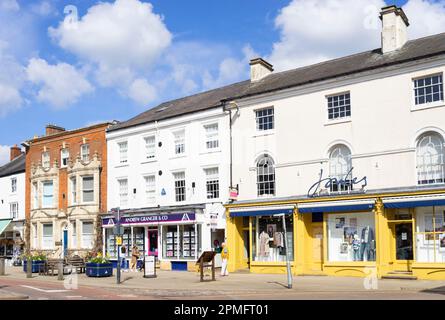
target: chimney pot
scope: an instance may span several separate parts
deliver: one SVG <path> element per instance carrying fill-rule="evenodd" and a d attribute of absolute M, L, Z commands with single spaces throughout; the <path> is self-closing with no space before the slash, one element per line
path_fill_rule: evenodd
<path fill-rule="evenodd" d="M 251 60 L 250 59 L 251 75 L 251 81 L 253 82 L 258 81 L 264 78 L 270 74 L 274 71 L 273 66 L 262 58 L 256 58 Z"/>
<path fill-rule="evenodd" d="M 403 47 L 407 40 L 407 28 L 409 25 L 409 21 L 407 17 L 402 8 L 400 8 L 394 5 L 390 5 L 392 6 L 383 7 L 380 14 L 380 18 L 382 21 L 382 35 L 381 39 L 382 45 L 382 52 L 383 54 L 397 50 Z"/>

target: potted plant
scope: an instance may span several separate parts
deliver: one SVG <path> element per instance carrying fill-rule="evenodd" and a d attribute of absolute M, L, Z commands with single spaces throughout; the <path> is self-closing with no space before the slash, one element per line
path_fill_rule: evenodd
<path fill-rule="evenodd" d="M 109 277 L 113 275 L 113 267 L 108 257 L 104 257 L 101 253 L 99 253 L 94 257 L 92 257 L 87 260 L 88 261 L 85 266 L 87 268 L 85 269 L 87 277 Z"/>
<path fill-rule="evenodd" d="M 23 263 L 23 268 L 24 272 L 27 272 L 27 265 L 29 260 L 33 261 L 32 262 L 31 269 L 33 274 L 39 272 L 41 266 L 43 266 L 46 262 L 47 258 L 45 254 L 41 253 L 30 254 L 29 256 L 25 255 L 22 257 Z"/>

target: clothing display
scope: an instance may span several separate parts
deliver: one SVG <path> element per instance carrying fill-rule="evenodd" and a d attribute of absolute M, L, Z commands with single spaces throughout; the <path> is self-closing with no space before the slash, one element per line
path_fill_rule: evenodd
<path fill-rule="evenodd" d="M 276 232 L 274 233 L 273 242 L 274 246 L 279 247 L 284 247 L 284 236 L 282 232 Z"/>
<path fill-rule="evenodd" d="M 369 225 L 362 229 L 361 236 L 360 260 L 363 261 L 375 261 L 375 243 L 374 232 L 373 230 Z"/>
<path fill-rule="evenodd" d="M 270 248 L 269 244 L 270 238 L 268 234 L 264 231 L 260 233 L 259 240 L 259 256 L 269 256 Z"/>

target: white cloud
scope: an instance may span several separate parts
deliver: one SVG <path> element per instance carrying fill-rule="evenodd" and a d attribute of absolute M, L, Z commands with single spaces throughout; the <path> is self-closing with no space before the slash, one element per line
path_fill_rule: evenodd
<path fill-rule="evenodd" d="M 50 1 L 45 0 L 31 5 L 31 8 L 32 12 L 42 16 L 46 16 L 58 14 L 54 6 Z"/>
<path fill-rule="evenodd" d="M 409 0 L 403 8 L 410 22 L 410 25 L 408 29 L 409 37 L 412 39 L 435 34 L 445 32 L 445 1 L 410 0 Z"/>
<path fill-rule="evenodd" d="M 84 75 L 71 65 L 64 63 L 59 63 L 55 65 L 49 65 L 44 59 L 31 58 L 27 67 L 27 72 L 28 80 L 35 84 L 40 86 L 37 95 L 37 99 L 41 102 L 48 103 L 56 108 L 63 108 L 78 101 L 80 97 L 92 91 L 93 89 L 92 85 L 85 79 Z"/>
<path fill-rule="evenodd" d="M 0 145 L 0 167 L 8 162 L 9 162 L 10 158 L 10 147 L 8 146 Z"/>
<path fill-rule="evenodd" d="M 6 53 L 5 50 L 9 45 L 5 42 L 0 40 L 0 113 L 0 117 L 7 115 L 7 114 L 20 108 L 24 102 L 20 92 L 25 80 L 24 68 L 20 65 L 12 55 Z"/>
<path fill-rule="evenodd" d="M 294 0 L 281 10 L 275 21 L 275 26 L 280 30 L 280 41 L 273 44 L 272 54 L 268 58 L 277 70 L 282 70 L 318 62 L 332 58 L 378 47 L 380 42 L 380 26 L 373 23 L 378 17 L 378 12 L 385 4 L 383 0 Z M 371 17 L 371 23 L 368 22 Z"/>
<path fill-rule="evenodd" d="M 0 117 L 2 117 L 21 106 L 23 102 L 20 93 L 17 88 L 4 84 L 0 83 Z"/>
<path fill-rule="evenodd" d="M 15 0 L 0 0 L 0 10 L 11 11 L 16 11 L 20 10 L 20 7 L 17 1 Z"/>
<path fill-rule="evenodd" d="M 141 2 L 137 0 L 117 0 L 113 3 L 100 3 L 89 8 L 87 13 L 78 20 L 68 15 L 56 28 L 49 28 L 49 35 L 63 48 L 86 60 L 108 67 L 149 67 L 158 56 L 170 45 L 172 36 L 166 27 L 161 17 L 153 12 L 152 4 Z"/>
<path fill-rule="evenodd" d="M 156 99 L 157 95 L 155 87 L 149 84 L 146 79 L 142 79 L 138 78 L 130 86 L 128 90 L 128 96 L 132 99 L 138 104 L 143 106 L 147 106 L 151 102 Z"/>

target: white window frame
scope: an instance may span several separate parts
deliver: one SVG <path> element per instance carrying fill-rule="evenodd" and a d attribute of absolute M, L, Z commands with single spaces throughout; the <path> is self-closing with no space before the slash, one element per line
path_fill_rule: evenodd
<path fill-rule="evenodd" d="M 119 206 L 122 208 L 124 208 L 128 206 L 128 182 L 128 178 L 119 178 L 118 180 L 117 178 L 119 202 Z M 126 188 L 124 191 L 122 182 L 124 182 L 124 180 L 126 184 Z"/>
<path fill-rule="evenodd" d="M 37 223 L 33 223 L 31 224 L 32 228 L 31 230 L 32 234 L 32 248 L 36 248 L 37 247 L 38 235 L 38 227 Z"/>
<path fill-rule="evenodd" d="M 343 121 L 349 119 L 351 119 L 352 115 L 352 103 L 351 94 L 350 90 L 345 92 L 337 93 L 326 96 L 327 110 L 327 120 L 330 122 L 334 122 Z M 335 106 L 335 98 L 337 98 L 337 104 L 339 105 Z M 333 115 L 331 119 L 330 113 L 331 109 Z M 344 104 L 340 105 L 340 101 L 344 101 Z M 339 108 L 338 112 L 334 112 L 336 108 Z M 338 113 L 337 117 L 333 116 Z M 342 112 L 345 115 L 341 116 Z M 330 102 L 330 99 L 334 100 Z M 344 110 L 339 110 L 344 108 Z M 349 104 L 346 102 L 349 101 Z"/>
<path fill-rule="evenodd" d="M 42 167 L 46 169 L 49 169 L 50 167 L 50 153 L 47 151 L 46 151 L 42 153 Z"/>
<path fill-rule="evenodd" d="M 213 123 L 204 125 L 205 135 L 206 136 L 205 147 L 206 150 L 215 150 L 219 149 L 219 123 L 217 122 Z"/>
<path fill-rule="evenodd" d="M 92 249 L 94 245 L 94 222 L 91 220 L 85 220 L 83 221 L 82 222 L 82 232 L 81 247 L 87 249 Z M 88 224 L 89 226 L 90 224 L 92 229 L 91 233 L 85 233 L 85 231 L 84 226 Z"/>
<path fill-rule="evenodd" d="M 275 163 L 270 155 L 265 154 L 258 160 L 256 165 L 257 173 L 256 181 L 257 183 L 257 193 L 258 197 L 270 197 L 276 195 L 276 176 Z M 269 180 L 269 175 L 273 175 L 273 179 Z M 270 187 L 270 183 L 273 183 L 273 188 Z M 266 161 L 270 161 L 267 164 Z M 264 177 L 261 180 L 260 177 Z M 267 180 L 264 178 L 267 177 Z"/>
<path fill-rule="evenodd" d="M 185 129 L 181 129 L 173 132 L 174 140 L 174 154 L 178 156 L 181 155 L 185 154 L 186 150 L 185 135 Z"/>
<path fill-rule="evenodd" d="M 430 131 L 420 136 L 417 143 L 416 150 L 416 157 L 417 185 L 424 185 L 441 184 L 445 182 L 445 143 L 443 137 L 438 132 Z M 426 153 L 420 156 L 421 143 L 429 137 L 429 142 L 427 142 L 427 146 L 429 144 L 430 149 L 424 152 Z M 431 145 L 431 137 L 436 137 L 439 143 Z M 437 157 L 437 160 L 434 164 L 431 159 L 433 157 Z M 425 164 L 425 162 L 428 162 L 428 154 L 430 159 L 431 164 Z M 425 177 L 429 177 L 433 179 L 425 179 L 421 180 L 422 174 L 424 178 Z M 431 151 L 436 153 L 431 156 Z M 424 168 L 423 171 L 420 171 L 420 167 Z M 433 172 L 436 171 L 436 176 Z M 419 160 L 422 159 L 422 162 Z"/>
<path fill-rule="evenodd" d="M 90 156 L 89 158 L 90 152 L 89 144 L 86 143 L 81 145 L 81 160 L 84 162 L 89 162 Z"/>
<path fill-rule="evenodd" d="M 46 180 L 48 181 L 42 181 L 42 207 L 45 208 L 53 208 L 54 206 L 55 197 L 54 194 L 54 181 L 50 180 Z M 51 196 L 52 202 L 53 203 L 49 206 L 46 206 L 46 202 L 45 199 L 48 198 L 49 198 L 49 196 L 45 194 L 45 184 L 49 184 L 50 183 L 52 184 L 52 188 L 53 192 Z"/>
<path fill-rule="evenodd" d="M 17 219 L 18 217 L 18 204 L 19 206 L 18 202 L 11 202 L 10 205 L 10 217 L 13 219 Z"/>
<path fill-rule="evenodd" d="M 39 204 L 39 183 L 36 181 L 35 180 L 32 184 L 32 190 L 33 196 L 32 194 L 33 199 L 32 208 L 35 209 L 39 208 L 40 207 Z"/>
<path fill-rule="evenodd" d="M 332 147 L 329 156 L 329 177 L 339 180 L 341 179 L 345 181 L 349 180 L 350 182 L 352 181 L 352 171 L 351 173 L 352 165 L 352 154 L 351 149 L 347 146 L 343 144 L 339 144 Z M 331 182 L 331 188 L 330 192 L 336 192 L 349 191 L 353 189 L 353 184 L 346 185 L 338 186 Z M 349 176 L 346 175 L 349 173 Z"/>
<path fill-rule="evenodd" d="M 74 219 L 71 223 L 71 248 L 77 248 L 77 221 L 75 220 Z"/>
<path fill-rule="evenodd" d="M 187 197 L 186 196 L 186 179 L 184 170 L 179 172 L 175 172 L 173 173 L 174 179 L 175 201 L 178 202 L 182 202 L 186 201 Z"/>
<path fill-rule="evenodd" d="M 152 135 L 144 137 L 145 149 L 145 158 L 149 160 L 153 160 L 156 159 L 156 137 L 155 135 Z"/>
<path fill-rule="evenodd" d="M 69 178 L 70 182 L 70 201 L 71 205 L 76 205 L 77 203 L 77 176 L 72 176 Z"/>
<path fill-rule="evenodd" d="M 95 183 L 94 179 L 94 175 L 86 175 L 81 177 L 82 185 L 82 203 L 94 203 L 95 199 L 94 184 Z M 91 189 L 84 190 L 84 179 L 88 179 L 91 178 L 92 180 L 92 184 L 93 184 Z M 87 192 L 91 192 L 93 196 L 93 199 L 89 201 L 86 201 L 85 198 L 85 191 Z"/>
<path fill-rule="evenodd" d="M 54 247 L 54 225 L 51 221 L 51 223 L 42 223 L 42 248 L 45 249 L 53 249 Z M 45 226 L 48 226 L 46 225 L 51 225 L 51 231 L 52 231 L 50 236 L 46 235 L 45 234 Z"/>
<path fill-rule="evenodd" d="M 117 143 L 118 147 L 119 157 L 119 163 L 122 164 L 126 164 L 128 161 L 128 141 L 121 141 Z"/>
<path fill-rule="evenodd" d="M 433 73 L 435 74 L 430 74 L 417 77 L 412 79 L 413 93 L 413 101 L 414 109 L 420 109 L 424 108 L 433 107 L 437 105 L 444 105 L 444 90 L 443 77 L 443 73 Z M 438 94 L 441 95 L 441 99 L 429 102 L 425 101 L 421 104 L 418 99 L 417 90 L 424 90 L 435 85 L 431 81 L 431 85 L 416 86 L 417 82 L 421 80 L 431 79 L 435 77 L 440 77 L 439 81 L 441 81 L 436 84 L 439 85 L 440 90 Z M 426 98 L 427 94 L 421 95 Z"/>
<path fill-rule="evenodd" d="M 15 177 L 11 178 L 11 193 L 13 193 L 13 194 L 17 192 L 17 179 L 18 178 Z"/>
<path fill-rule="evenodd" d="M 60 167 L 62 168 L 66 168 L 68 166 L 69 156 L 70 158 L 69 149 L 67 148 L 63 148 L 62 150 L 61 148 L 61 152 L 60 159 L 61 157 Z M 64 159 L 65 161 L 67 163 L 64 163 Z"/>
<path fill-rule="evenodd" d="M 156 202 L 156 177 L 153 173 L 152 175 L 148 175 L 144 176 L 145 190 L 145 201 L 149 204 L 155 204 Z M 153 181 L 148 181 L 151 180 Z"/>
<path fill-rule="evenodd" d="M 256 131 L 261 132 L 269 131 L 273 131 L 275 128 L 275 113 L 274 106 L 271 106 L 263 108 L 254 110 L 255 113 Z M 263 113 L 271 110 L 271 113 L 263 114 Z M 268 119 L 263 122 L 262 121 L 262 124 L 260 119 Z M 267 126 L 266 128 L 266 124 L 268 124 Z"/>
<path fill-rule="evenodd" d="M 220 188 L 219 173 L 219 169 L 218 167 L 214 167 L 212 168 L 208 168 L 204 169 L 206 177 L 206 198 L 209 199 L 219 199 L 220 197 Z"/>

